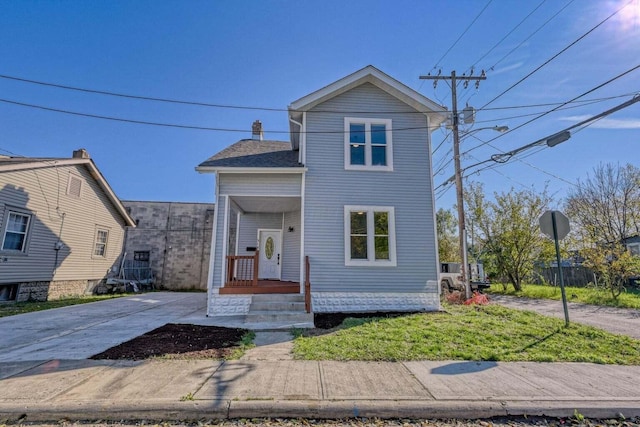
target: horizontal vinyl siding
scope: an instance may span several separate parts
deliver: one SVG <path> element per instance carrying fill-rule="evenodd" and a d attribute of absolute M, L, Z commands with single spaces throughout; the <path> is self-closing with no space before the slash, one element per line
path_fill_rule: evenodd
<path fill-rule="evenodd" d="M 297 282 L 300 280 L 300 246 L 301 241 L 300 222 L 301 215 L 300 211 L 294 211 L 285 213 L 283 235 L 282 273 L 282 280 Z M 293 231 L 289 231 L 289 227 L 293 227 Z"/>
<path fill-rule="evenodd" d="M 33 213 L 29 236 L 27 255 L 23 256 L 2 252 L 1 257 L 7 257 L 8 261 L 0 264 L 0 282 L 5 283 L 20 281 L 78 280 L 99 279 L 105 277 L 109 269 L 115 266 L 122 249 L 124 233 L 124 221 L 108 198 L 83 165 L 24 170 L 0 173 L 0 208 L 4 220 L 5 212 L 12 207 L 25 208 Z M 96 225 L 109 230 L 106 257 L 93 257 Z M 79 199 L 65 194 L 70 173 L 82 180 L 81 195 Z M 58 263 L 54 248 L 59 236 L 64 246 L 58 252 Z M 55 277 L 53 273 L 56 264 Z"/>
<path fill-rule="evenodd" d="M 244 195 L 268 195 L 291 196 L 300 196 L 301 192 L 301 174 L 227 174 L 221 173 L 218 178 L 220 185 L 220 194 L 226 194 L 239 196 Z"/>
<path fill-rule="evenodd" d="M 253 255 L 254 251 L 248 252 L 246 251 L 246 247 L 257 247 L 258 229 L 282 229 L 282 213 L 252 213 L 250 214 L 245 214 L 240 216 L 240 225 L 238 245 L 238 255 Z"/>
<path fill-rule="evenodd" d="M 437 249 L 434 231 L 430 160 L 426 117 L 420 114 L 394 114 L 408 111 L 410 107 L 370 84 L 365 84 L 321 104 L 307 114 L 307 135 L 305 222 L 305 254 L 310 256 L 312 288 L 318 292 L 424 292 L 427 280 L 437 280 Z M 397 267 L 346 267 L 344 260 L 344 205 L 391 206 L 395 207 Z M 344 169 L 344 134 L 335 132 L 344 130 L 344 116 L 351 117 L 393 119 L 393 172 L 352 171 Z M 330 113 L 326 111 L 338 111 L 347 113 Z M 362 111 L 379 112 L 363 114 Z"/>

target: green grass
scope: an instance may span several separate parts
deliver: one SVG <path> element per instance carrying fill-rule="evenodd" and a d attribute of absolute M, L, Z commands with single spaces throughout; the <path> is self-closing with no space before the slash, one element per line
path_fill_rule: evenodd
<path fill-rule="evenodd" d="M 463 360 L 486 361 L 587 362 L 603 364 L 640 364 L 640 340 L 613 334 L 588 326 L 572 324 L 566 329 L 563 320 L 494 305 L 482 306 L 447 306 L 448 312 L 414 314 L 395 318 L 346 319 L 338 329 L 319 336 L 301 336 L 294 340 L 294 354 L 297 359 L 354 361 Z"/>
<path fill-rule="evenodd" d="M 45 310 L 98 301 L 114 298 L 133 295 L 131 294 L 111 294 L 109 295 L 104 295 L 86 296 L 67 298 L 43 302 L 8 302 L 0 304 L 0 317 L 3 317 L 32 312 Z"/>
<path fill-rule="evenodd" d="M 640 309 L 640 291 L 634 289 L 621 293 L 617 299 L 613 299 L 609 290 L 601 288 L 583 287 L 566 287 L 565 288 L 567 300 L 571 302 L 578 302 L 588 304 L 626 308 L 631 308 Z M 521 292 L 515 292 L 512 285 L 509 284 L 507 291 L 504 291 L 503 286 L 499 284 L 492 284 L 491 288 L 486 293 L 509 295 L 531 298 L 561 300 L 561 291 L 559 286 L 524 284 Z"/>
<path fill-rule="evenodd" d="M 247 350 L 256 347 L 254 343 L 255 335 L 255 331 L 249 331 L 243 335 L 241 340 L 238 344 L 238 346 L 233 349 L 232 353 L 225 358 L 225 360 L 237 360 L 241 358 L 245 354 Z"/>

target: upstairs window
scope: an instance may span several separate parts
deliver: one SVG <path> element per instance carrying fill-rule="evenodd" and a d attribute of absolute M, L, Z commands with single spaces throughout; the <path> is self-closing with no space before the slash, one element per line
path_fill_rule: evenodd
<path fill-rule="evenodd" d="M 94 246 L 94 250 L 93 255 L 96 257 L 106 257 L 106 252 L 108 240 L 109 231 L 106 229 L 97 228 L 96 231 Z"/>
<path fill-rule="evenodd" d="M 393 163 L 392 134 L 391 127 L 392 121 L 389 119 L 373 119 L 345 118 L 345 169 L 350 170 L 380 170 L 389 171 L 393 170 Z"/>
<path fill-rule="evenodd" d="M 396 266 L 394 207 L 345 206 L 344 218 L 345 236 L 345 265 L 350 266 Z"/>
<path fill-rule="evenodd" d="M 2 251 L 26 252 L 27 238 L 31 220 L 31 216 L 22 212 L 8 211 L 7 219 L 2 242 Z"/>

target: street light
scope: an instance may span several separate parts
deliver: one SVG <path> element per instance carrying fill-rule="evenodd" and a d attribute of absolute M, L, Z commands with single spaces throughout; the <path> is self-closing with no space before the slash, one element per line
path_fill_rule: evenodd
<path fill-rule="evenodd" d="M 509 131 L 509 127 L 505 125 L 500 125 L 502 126 L 495 125 L 497 126 L 487 127 L 483 127 L 475 129 L 472 129 L 466 132 L 463 131 L 461 136 L 463 137 L 468 136 L 473 133 L 484 130 L 493 130 L 502 133 Z"/>

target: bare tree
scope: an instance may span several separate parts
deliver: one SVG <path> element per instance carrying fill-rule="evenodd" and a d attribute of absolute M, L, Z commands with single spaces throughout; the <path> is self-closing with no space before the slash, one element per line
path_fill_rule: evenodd
<path fill-rule="evenodd" d="M 572 221 L 581 245 L 582 256 L 586 259 L 585 264 L 596 272 L 615 298 L 620 294 L 627 279 L 632 276 L 640 273 L 640 260 L 628 253 L 624 244 L 626 238 L 640 233 L 640 169 L 630 164 L 623 166 L 608 164 L 601 164 L 593 169 L 593 176 L 589 176 L 583 181 L 579 181 L 575 189 L 570 192 L 566 202 L 566 211 Z"/>

